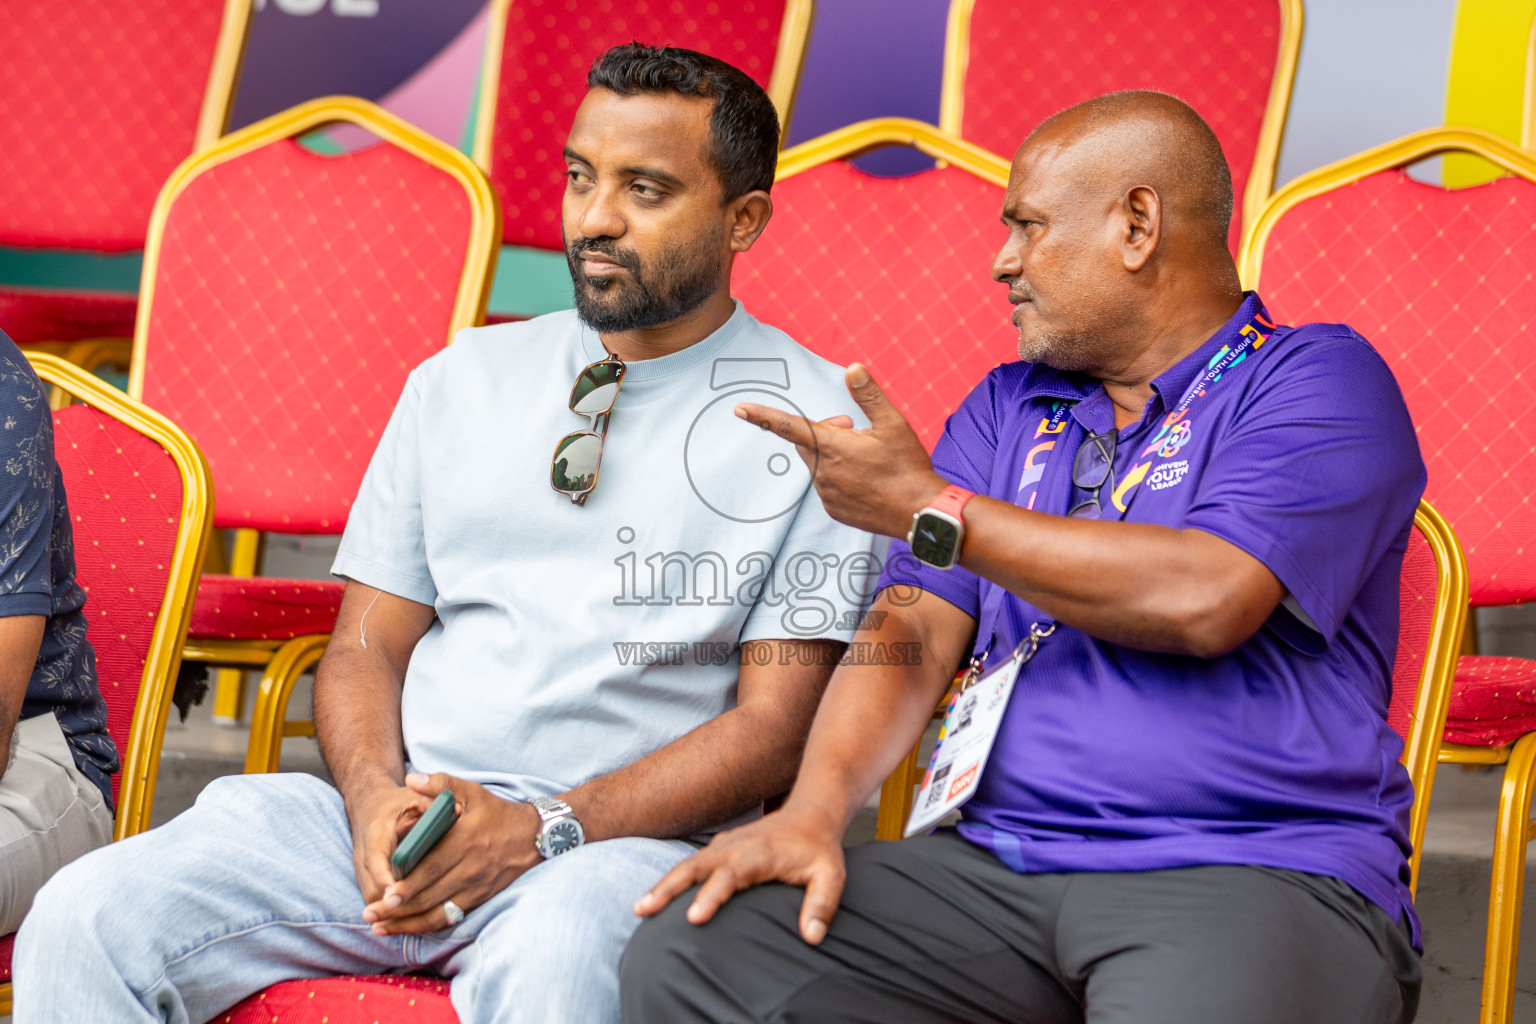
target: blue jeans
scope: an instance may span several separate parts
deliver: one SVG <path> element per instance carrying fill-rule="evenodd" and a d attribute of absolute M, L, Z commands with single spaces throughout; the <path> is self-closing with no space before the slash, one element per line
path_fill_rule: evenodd
<path fill-rule="evenodd" d="M 431 971 L 451 979 L 451 1000 L 463 1024 L 618 1022 L 617 966 L 637 922 L 631 906 L 659 877 L 694 849 L 686 842 L 630 838 L 596 842 L 536 866 L 450 929 L 419 935 L 377 937 L 362 919 L 363 899 L 354 877 L 352 838 L 339 792 L 311 775 L 232 776 L 210 783 L 192 809 L 157 829 L 92 852 L 64 868 L 42 889 L 18 936 L 14 963 L 16 1024 L 89 1021 L 202 1023 L 251 994 L 281 980 L 343 974 Z"/>

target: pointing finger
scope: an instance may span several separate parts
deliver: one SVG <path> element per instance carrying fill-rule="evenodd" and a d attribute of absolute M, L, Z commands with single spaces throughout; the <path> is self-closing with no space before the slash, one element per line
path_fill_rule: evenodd
<path fill-rule="evenodd" d="M 801 448 L 813 448 L 816 443 L 815 427 L 801 416 L 764 406 L 744 402 L 736 407 L 736 414 L 747 421 L 771 431 Z"/>

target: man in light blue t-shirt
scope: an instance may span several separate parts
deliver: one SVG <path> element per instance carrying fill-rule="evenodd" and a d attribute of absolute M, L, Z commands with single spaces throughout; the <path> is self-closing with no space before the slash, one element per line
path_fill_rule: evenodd
<path fill-rule="evenodd" d="M 751 316 L 730 297 L 730 267 L 768 225 L 779 125 L 768 96 L 740 70 L 695 52 L 630 45 L 610 50 L 595 67 L 567 144 L 563 219 L 577 310 L 468 332 L 413 372 L 367 473 L 333 569 L 349 586 L 314 692 L 318 738 L 337 788 L 300 774 L 219 780 L 175 822 L 87 857 L 58 877 L 21 940 L 17 1020 L 203 1021 L 265 986 L 290 977 L 429 970 L 451 978 L 453 1003 L 464 1023 L 617 1021 L 617 963 L 634 925 L 633 902 L 709 833 L 759 814 L 763 800 L 789 788 L 818 698 L 880 573 L 871 537 L 828 517 L 792 444 L 734 416 L 738 402 L 772 402 L 813 419 L 864 423 L 837 369 Z M 390 855 L 439 792 L 452 790 L 459 815 L 443 840 L 400 881 L 392 877 Z"/>

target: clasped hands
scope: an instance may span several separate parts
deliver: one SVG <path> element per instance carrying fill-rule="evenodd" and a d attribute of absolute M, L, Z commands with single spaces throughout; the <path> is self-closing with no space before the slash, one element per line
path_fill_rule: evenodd
<path fill-rule="evenodd" d="M 534 846 L 540 818 L 529 804 L 504 799 L 475 783 L 442 774 L 405 776 L 406 785 L 381 784 L 348 803 L 348 817 L 352 824 L 355 874 L 366 903 L 362 918 L 380 935 L 429 932 L 449 927 L 443 903 L 450 900 L 466 913 L 495 895 L 541 859 Z M 441 842 L 423 858 L 405 879 L 394 880 L 389 861 L 395 847 L 443 790 L 454 792 L 458 817 Z"/>

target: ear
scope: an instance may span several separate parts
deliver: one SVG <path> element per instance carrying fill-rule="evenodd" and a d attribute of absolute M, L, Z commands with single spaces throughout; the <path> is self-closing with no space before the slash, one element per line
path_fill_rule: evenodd
<path fill-rule="evenodd" d="M 1121 202 L 1122 213 L 1124 218 L 1124 232 L 1121 242 L 1123 263 L 1127 270 L 1134 273 L 1145 267 L 1160 243 L 1161 227 L 1161 201 L 1156 191 L 1149 186 L 1135 186 L 1126 193 Z"/>
<path fill-rule="evenodd" d="M 729 202 L 726 210 L 731 252 L 742 253 L 749 251 L 770 220 L 773 212 L 772 200 L 767 192 L 755 189 Z"/>

